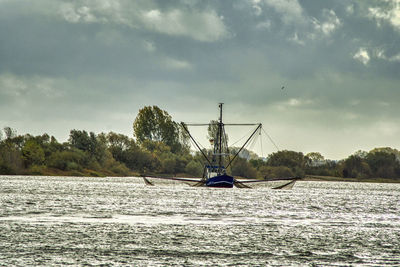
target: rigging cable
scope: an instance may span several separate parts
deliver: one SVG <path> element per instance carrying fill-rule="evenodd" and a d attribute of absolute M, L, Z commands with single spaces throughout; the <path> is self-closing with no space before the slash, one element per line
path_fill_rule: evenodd
<path fill-rule="evenodd" d="M 202 145 L 198 140 L 197 143 L 202 149 L 202 150 L 206 149 L 204 150 L 208 150 L 203 146 Z M 190 139 L 192 145 L 195 146 L 195 144 L 194 140 Z"/>
<path fill-rule="evenodd" d="M 228 139 L 225 131 L 225 127 L 223 125 L 224 144 L 225 142 L 226 152 L 228 157 L 228 161 L 229 163 L 231 159 L 230 155 L 231 157 L 229 150 L 228 142 L 227 138 Z"/>
<path fill-rule="evenodd" d="M 262 127 L 262 130 L 267 136 L 271 142 L 279 152 L 280 149 L 278 147 L 269 135 Z"/>
<path fill-rule="evenodd" d="M 248 153 L 246 158 L 248 161 L 250 157 L 250 153 L 253 149 L 256 142 L 257 137 L 256 135 L 258 134 L 255 134 L 251 136 L 247 143 L 243 148 L 244 149 L 246 149 Z M 260 129 L 256 130 L 259 131 L 259 130 Z M 253 130 L 252 130 L 253 132 L 255 131 Z"/>
<path fill-rule="evenodd" d="M 262 133 L 260 129 L 259 136 L 260 134 L 260 140 L 261 154 L 262 158 L 264 158 L 263 148 L 262 144 L 262 140 L 261 133 Z"/>
<path fill-rule="evenodd" d="M 248 146 L 249 154 L 247 160 L 249 160 L 250 156 L 250 151 L 252 151 L 253 150 L 255 145 L 257 141 L 257 132 L 254 136 L 253 134 L 252 140 L 249 142 Z M 258 133 L 259 131 L 258 136 L 260 132 L 260 129 L 258 129 Z"/>
<path fill-rule="evenodd" d="M 252 128 L 250 131 L 249 131 L 243 136 L 235 142 L 230 145 L 232 147 L 240 141 L 246 137 L 250 135 L 250 133 L 254 131 Z"/>

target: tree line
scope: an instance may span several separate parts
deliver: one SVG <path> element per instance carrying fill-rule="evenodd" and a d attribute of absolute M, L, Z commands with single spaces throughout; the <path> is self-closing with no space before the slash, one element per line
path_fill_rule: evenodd
<path fill-rule="evenodd" d="M 113 132 L 97 134 L 83 130 L 71 130 L 67 141 L 62 143 L 58 142 L 55 137 L 46 134 L 35 136 L 29 134 L 19 135 L 14 129 L 7 127 L 0 131 L 0 174 L 68 175 L 79 176 L 124 176 L 146 174 L 158 174 L 191 176 L 198 177 L 202 175 L 204 166 L 206 162 L 201 153 L 191 151 L 189 143 L 189 137 L 179 124 L 165 111 L 156 106 L 146 106 L 140 109 L 133 123 L 133 137 Z M 241 157 L 237 157 L 228 171 L 231 175 L 243 177 L 264 179 L 276 177 L 286 177 L 312 175 L 365 179 L 374 177 L 400 179 L 400 152 L 392 148 L 376 148 L 368 152 L 359 151 L 340 161 L 327 160 L 318 152 L 309 153 L 305 155 L 301 152 L 284 150 L 270 154 L 266 159 L 258 157 L 255 153 L 245 150 Z M 212 150 L 204 150 L 203 153 L 210 154 Z M 238 148 L 231 148 L 233 154 Z"/>

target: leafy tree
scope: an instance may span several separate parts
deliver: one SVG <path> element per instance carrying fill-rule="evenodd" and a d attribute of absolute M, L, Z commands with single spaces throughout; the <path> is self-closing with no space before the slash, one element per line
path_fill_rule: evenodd
<path fill-rule="evenodd" d="M 72 147 L 79 149 L 88 153 L 92 159 L 100 163 L 104 160 L 103 156 L 106 148 L 106 141 L 101 138 L 102 137 L 97 138 L 93 132 L 87 133 L 84 129 L 83 131 L 77 130 L 71 130 L 70 133 L 69 141 Z"/>
<path fill-rule="evenodd" d="M 4 127 L 3 130 L 6 136 L 6 139 L 11 139 L 17 136 L 16 131 L 17 130 L 11 129 L 13 128 L 6 126 L 8 127 Z"/>
<path fill-rule="evenodd" d="M 302 167 L 304 166 L 306 162 L 303 153 L 299 152 L 283 150 L 284 151 L 279 151 L 274 153 L 269 156 L 267 163 L 271 166 L 286 166 L 292 168 L 298 167 Z"/>
<path fill-rule="evenodd" d="M 158 159 L 155 154 L 143 149 L 136 145 L 134 145 L 122 152 L 120 162 L 124 163 L 129 169 L 141 172 L 153 172 L 159 169 L 160 164 Z"/>
<path fill-rule="evenodd" d="M 170 174 L 176 174 L 177 157 L 175 154 L 169 153 L 164 153 L 159 156 L 160 164 L 161 162 L 161 167 L 160 172 Z"/>
<path fill-rule="evenodd" d="M 323 157 L 321 153 L 317 152 L 311 152 L 307 154 L 306 155 L 306 159 L 307 157 L 310 161 L 310 163 L 312 166 L 316 166 L 324 162 L 325 158 Z"/>
<path fill-rule="evenodd" d="M 207 131 L 207 138 L 211 140 L 215 140 L 217 138 L 218 132 L 218 121 L 216 120 L 211 120 L 208 126 Z"/>
<path fill-rule="evenodd" d="M 113 148 L 117 148 L 122 151 L 125 150 L 129 149 L 134 143 L 134 140 L 125 135 L 112 132 L 111 132 L 106 135 L 107 142 L 108 140 L 108 145 Z"/>
<path fill-rule="evenodd" d="M 397 173 L 400 168 L 399 162 L 396 159 L 396 158 L 395 154 L 382 151 L 376 151 L 376 150 L 367 154 L 366 160 L 371 168 L 375 176 L 385 178 L 395 178 Z"/>
<path fill-rule="evenodd" d="M 45 146 L 44 151 L 45 149 L 45 155 L 47 159 L 52 153 L 53 153 L 57 151 L 62 151 L 67 149 L 67 145 L 60 144 L 53 135 L 52 137 L 51 135 L 49 143 Z"/>
<path fill-rule="evenodd" d="M 355 178 L 365 178 L 370 176 L 371 172 L 369 165 L 360 157 L 356 155 L 350 155 L 345 161 L 344 159 L 343 165 L 342 176 L 346 178 L 346 177 Z"/>
<path fill-rule="evenodd" d="M 232 175 L 237 176 L 239 176 L 249 178 L 256 178 L 257 176 L 257 172 L 256 170 L 246 159 L 242 158 L 237 158 L 234 162 L 232 168 Z"/>
<path fill-rule="evenodd" d="M 253 167 L 257 169 L 257 170 L 263 166 L 267 165 L 266 164 L 266 163 L 263 159 L 259 158 L 252 158 L 254 159 L 250 159 L 249 162 Z"/>
<path fill-rule="evenodd" d="M 0 142 L 0 174 L 17 174 L 22 172 L 23 166 L 21 154 L 21 149 L 24 140 L 23 136 L 17 136 L 15 130 L 9 127 L 4 127 L 3 131 L 4 131 L 6 138 Z"/>
<path fill-rule="evenodd" d="M 102 135 L 100 136 L 104 136 L 106 144 L 114 159 L 118 161 L 126 163 L 127 159 L 127 153 L 128 153 L 136 148 L 136 144 L 133 139 L 132 139 L 125 135 L 112 132 L 111 132 L 106 135 Z"/>
<path fill-rule="evenodd" d="M 19 136 L 14 136 L 10 138 L 5 139 L 4 141 L 6 145 L 10 148 L 14 148 L 20 152 L 24 144 L 25 140 L 24 136 L 18 135 Z"/>
<path fill-rule="evenodd" d="M 49 159 L 48 162 L 48 166 L 62 170 L 79 170 L 88 165 L 89 161 L 89 159 L 87 155 L 84 151 L 77 149 L 71 149 L 73 150 L 65 151 L 58 151 L 52 154 Z"/>
<path fill-rule="evenodd" d="M 185 135 L 181 134 L 181 130 L 178 124 L 172 120 L 171 116 L 165 111 L 156 106 L 146 106 L 140 110 L 133 124 L 134 134 L 138 143 L 143 145 L 143 142 L 147 140 L 159 142 L 162 142 L 170 147 L 173 152 L 179 152 L 185 144 L 181 138 Z"/>
<path fill-rule="evenodd" d="M 368 152 L 361 150 L 359 150 L 355 152 L 354 155 L 360 157 L 361 159 L 365 159 L 368 154 Z"/>
<path fill-rule="evenodd" d="M 400 162 L 400 152 L 399 150 L 388 147 L 382 147 L 378 148 L 375 148 L 368 153 L 383 152 L 395 155 L 396 159 L 396 160 Z M 365 157 L 367 157 L 368 154 L 367 153 Z"/>
<path fill-rule="evenodd" d="M 45 154 L 43 149 L 35 140 L 31 139 L 31 140 L 26 141 L 22 149 L 22 157 L 24 161 L 25 165 L 25 167 L 28 167 L 33 164 L 37 165 L 41 165 L 44 163 L 45 159 Z"/>
<path fill-rule="evenodd" d="M 192 160 L 186 165 L 185 170 L 185 172 L 190 175 L 198 177 L 202 176 L 203 172 L 203 166 L 200 162 L 193 160 Z"/>
<path fill-rule="evenodd" d="M 94 133 L 91 132 L 90 135 L 84 130 L 83 131 L 77 130 L 70 130 L 70 135 L 68 140 L 72 147 L 74 147 L 83 151 L 94 152 L 95 144 L 95 138 Z"/>

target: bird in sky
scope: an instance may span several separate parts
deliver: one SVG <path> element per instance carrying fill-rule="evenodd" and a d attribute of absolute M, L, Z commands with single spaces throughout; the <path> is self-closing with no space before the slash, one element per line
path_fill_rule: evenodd
<path fill-rule="evenodd" d="M 281 89 L 282 90 L 286 87 L 282 86 Z"/>

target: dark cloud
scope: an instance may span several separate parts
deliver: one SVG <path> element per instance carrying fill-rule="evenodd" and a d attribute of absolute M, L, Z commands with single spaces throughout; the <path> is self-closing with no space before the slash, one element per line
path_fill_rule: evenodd
<path fill-rule="evenodd" d="M 132 123 L 138 109 L 145 105 L 158 105 L 172 114 L 177 121 L 205 121 L 216 116 L 216 102 L 226 102 L 227 119 L 235 121 L 262 121 L 283 148 L 304 151 L 320 151 L 330 158 L 341 158 L 359 149 L 368 149 L 382 145 L 396 147 L 400 146 L 397 136 L 400 132 L 398 115 L 400 56 L 398 44 L 400 40 L 399 9 L 390 1 L 320 1 L 314 0 L 207 1 L 184 0 L 178 1 L 56 1 L 44 0 L 32 2 L 2 0 L 0 4 L 0 125 L 14 127 L 21 132 L 54 134 L 60 139 L 67 139 L 69 129 L 79 128 L 97 132 L 114 130 L 131 135 Z"/>

